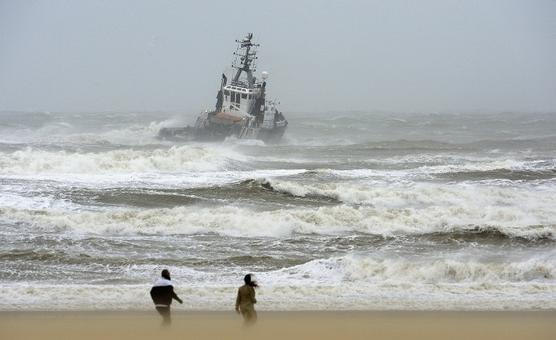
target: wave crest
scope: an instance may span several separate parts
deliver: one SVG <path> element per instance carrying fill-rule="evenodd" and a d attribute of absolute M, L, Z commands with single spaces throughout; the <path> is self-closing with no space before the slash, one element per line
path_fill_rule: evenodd
<path fill-rule="evenodd" d="M 104 211 L 86 211 L 32 210 L 8 208 L 0 208 L 2 219 L 30 225 L 34 228 L 52 230 L 65 230 L 80 233 L 117 234 L 184 234 L 215 233 L 229 236 L 252 237 L 287 237 L 295 233 L 332 235 L 350 233 L 360 233 L 390 237 L 405 235 L 423 235 L 437 233 L 477 233 L 477 231 L 495 231 L 507 236 L 533 240 L 538 239 L 556 239 L 556 225 L 553 221 L 529 223 L 534 220 L 511 207 L 501 208 L 490 216 L 482 215 L 480 211 L 473 212 L 462 210 L 458 207 L 433 207 L 429 209 L 379 209 L 372 207 L 356 207 L 344 205 L 326 207 L 260 211 L 232 206 L 205 208 L 194 206 L 142 210 L 124 209 Z"/>
<path fill-rule="evenodd" d="M 534 258 L 518 262 L 480 262 L 476 260 L 434 259 L 417 260 L 401 259 L 376 259 L 364 256 L 350 255 L 336 258 L 315 260 L 304 264 L 281 270 L 278 274 L 269 274 L 281 276 L 273 279 L 279 281 L 282 275 L 284 280 L 297 281 L 304 281 L 308 284 L 323 282 L 338 284 L 345 282 L 365 284 L 390 284 L 401 285 L 438 284 L 472 284 L 479 289 L 488 287 L 489 284 L 498 284 L 528 282 L 551 283 L 556 283 L 556 262 L 553 255 L 545 258 Z"/>
<path fill-rule="evenodd" d="M 180 172 L 185 170 L 196 171 L 207 171 L 220 169 L 234 162 L 239 162 L 243 157 L 231 150 L 200 146 L 183 145 L 149 150 L 122 149 L 96 153 L 84 153 L 60 151 L 56 152 L 46 151 L 29 148 L 11 153 L 0 153 L 0 170 L 2 174 L 74 173 L 79 174 L 154 172 Z"/>

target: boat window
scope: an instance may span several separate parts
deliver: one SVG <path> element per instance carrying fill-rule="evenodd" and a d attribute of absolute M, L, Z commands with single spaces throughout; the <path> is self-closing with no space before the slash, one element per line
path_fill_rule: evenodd
<path fill-rule="evenodd" d="M 240 96 L 244 99 L 248 98 L 247 97 L 247 94 L 244 93 Z"/>
<path fill-rule="evenodd" d="M 233 91 L 231 93 L 231 102 L 239 103 L 240 99 L 240 93 L 237 93 Z"/>

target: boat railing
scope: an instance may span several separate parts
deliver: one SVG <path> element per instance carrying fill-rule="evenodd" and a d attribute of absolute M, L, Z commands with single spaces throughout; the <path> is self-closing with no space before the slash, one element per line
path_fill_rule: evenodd
<path fill-rule="evenodd" d="M 251 86 L 246 82 L 244 81 L 236 81 L 232 80 L 230 83 L 231 86 L 235 86 L 244 88 L 248 89 L 253 88 L 259 88 L 263 85 L 260 83 L 256 83 Z"/>
<path fill-rule="evenodd" d="M 243 81 L 231 81 L 231 85 L 234 86 L 242 87 L 244 88 L 248 88 L 246 89 L 250 88 L 249 84 Z"/>

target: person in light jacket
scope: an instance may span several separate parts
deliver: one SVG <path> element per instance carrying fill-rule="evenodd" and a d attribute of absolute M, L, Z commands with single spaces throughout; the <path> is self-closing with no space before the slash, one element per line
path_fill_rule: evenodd
<path fill-rule="evenodd" d="M 252 278 L 252 274 L 247 274 L 244 278 L 244 282 L 245 284 L 238 289 L 235 308 L 236 312 L 241 314 L 244 320 L 244 324 L 249 325 L 254 323 L 257 319 L 257 314 L 254 308 L 254 305 L 257 301 L 255 297 L 255 288 L 258 287 L 257 283 Z"/>
<path fill-rule="evenodd" d="M 170 276 L 170 272 L 166 269 L 164 269 L 161 274 L 161 276 L 155 283 L 150 292 L 151 297 L 155 305 L 156 309 L 163 318 L 162 325 L 166 326 L 171 324 L 171 320 L 170 307 L 173 299 L 177 300 L 181 305 L 183 302 L 177 295 L 174 291 Z"/>

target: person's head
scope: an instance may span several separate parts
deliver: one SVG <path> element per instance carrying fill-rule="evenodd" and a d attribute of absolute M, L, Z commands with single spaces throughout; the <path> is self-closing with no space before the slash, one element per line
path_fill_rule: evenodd
<path fill-rule="evenodd" d="M 165 269 L 163 270 L 162 271 L 161 276 L 166 279 L 169 280 L 171 280 L 170 276 L 170 272 L 166 269 Z"/>
<path fill-rule="evenodd" d="M 245 274 L 244 280 L 245 284 L 252 287 L 258 287 L 258 285 L 254 279 L 252 275 L 253 274 L 247 274 L 246 276 Z"/>

